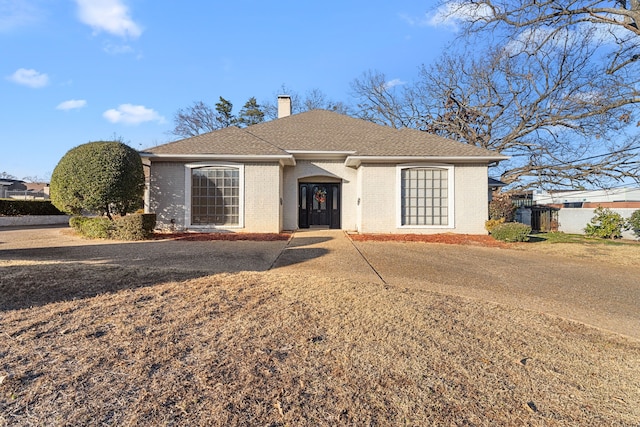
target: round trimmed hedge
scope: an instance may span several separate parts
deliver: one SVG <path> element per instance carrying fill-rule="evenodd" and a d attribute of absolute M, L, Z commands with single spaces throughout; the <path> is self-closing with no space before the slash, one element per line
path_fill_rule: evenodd
<path fill-rule="evenodd" d="M 68 151 L 59 162 L 52 174 L 50 186 L 50 197 L 53 204 L 62 211 L 75 215 L 79 214 L 84 210 L 99 214 L 106 214 L 109 218 L 113 212 L 122 215 L 135 211 L 141 207 L 144 189 L 144 173 L 141 159 L 137 151 L 121 142 L 113 141 L 97 141 L 80 145 Z"/>

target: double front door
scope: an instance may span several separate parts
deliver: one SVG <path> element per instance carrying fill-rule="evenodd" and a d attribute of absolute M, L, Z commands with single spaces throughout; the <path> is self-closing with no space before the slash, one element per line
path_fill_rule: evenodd
<path fill-rule="evenodd" d="M 308 228 L 314 226 L 325 226 L 331 228 L 340 229 L 340 183 L 300 183 L 298 195 L 299 205 L 299 228 Z"/>

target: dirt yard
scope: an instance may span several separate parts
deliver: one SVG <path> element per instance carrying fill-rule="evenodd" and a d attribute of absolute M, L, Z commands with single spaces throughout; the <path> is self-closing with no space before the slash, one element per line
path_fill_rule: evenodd
<path fill-rule="evenodd" d="M 447 296 L 422 289 L 261 270 L 215 274 L 160 264 L 148 266 L 131 259 L 128 263 L 93 254 L 89 262 L 67 261 L 61 256 L 62 244 L 47 258 L 48 249 L 40 252 L 40 258 L 0 259 L 0 426 L 55 425 L 255 425 L 272 426 L 395 425 L 634 426 L 640 425 L 640 342 L 548 315 L 468 298 Z M 222 244 L 250 244 L 251 253 L 263 256 L 275 242 L 214 242 Z M 135 252 L 118 244 L 112 247 L 132 258 Z M 601 262 L 608 254 L 593 255 Z"/>

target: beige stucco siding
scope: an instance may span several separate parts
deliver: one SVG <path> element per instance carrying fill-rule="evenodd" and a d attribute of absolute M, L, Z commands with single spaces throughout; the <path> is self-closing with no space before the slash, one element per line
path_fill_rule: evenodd
<path fill-rule="evenodd" d="M 247 232 L 278 232 L 282 229 L 280 200 L 282 187 L 281 182 L 281 166 L 277 163 L 255 163 L 243 165 L 244 198 L 241 207 L 243 211 L 243 227 L 205 227 L 213 230 L 226 229 Z M 201 229 L 204 227 L 190 227 L 189 224 L 188 190 L 186 186 L 189 174 L 189 170 L 184 163 L 172 162 L 153 162 L 150 173 L 149 192 L 149 211 L 157 213 L 158 228 L 174 228 L 178 230 L 191 229 Z"/>
<path fill-rule="evenodd" d="M 456 191 L 455 200 L 455 209 L 456 233 L 473 234 L 487 234 L 485 227 L 485 222 L 488 218 L 488 199 L 487 195 L 488 175 L 488 168 L 485 166 L 469 165 L 457 165 L 455 168 Z"/>
<path fill-rule="evenodd" d="M 251 232 L 265 232 L 276 233 L 281 231 L 280 218 L 280 202 L 281 192 L 280 177 L 281 167 L 276 163 L 257 163 L 253 164 L 245 164 L 244 209 L 244 222 L 245 226 L 242 231 Z"/>
<path fill-rule="evenodd" d="M 150 169 L 149 182 L 149 211 L 157 214 L 157 228 L 170 228 L 183 229 L 185 226 L 184 222 L 185 216 L 185 169 L 183 163 L 167 162 L 153 162 Z M 173 219 L 174 224 L 170 223 Z"/>
<path fill-rule="evenodd" d="M 298 182 L 302 180 L 324 182 L 341 182 L 341 229 L 355 230 L 357 226 L 356 213 L 357 173 L 355 169 L 344 167 L 344 160 L 327 161 L 298 160 L 295 167 L 284 167 L 283 217 L 283 226 L 285 230 L 296 230 L 298 226 Z"/>
<path fill-rule="evenodd" d="M 361 221 L 357 230 L 362 233 L 390 233 L 399 232 L 396 228 L 396 198 L 397 194 L 396 183 L 396 169 L 394 165 L 362 164 L 359 168 L 359 179 L 361 180 L 360 191 L 360 215 Z"/>
<path fill-rule="evenodd" d="M 486 194 L 487 172 L 487 167 L 482 165 L 457 165 L 453 166 L 454 186 L 454 220 L 452 225 L 447 227 L 399 227 L 400 186 L 397 166 L 385 165 L 362 164 L 359 169 L 359 177 L 361 181 L 359 196 L 360 200 L 359 215 L 360 219 L 358 230 L 363 233 L 405 233 L 428 234 L 448 232 L 474 234 L 487 234 L 483 224 L 487 217 L 488 202 Z"/>

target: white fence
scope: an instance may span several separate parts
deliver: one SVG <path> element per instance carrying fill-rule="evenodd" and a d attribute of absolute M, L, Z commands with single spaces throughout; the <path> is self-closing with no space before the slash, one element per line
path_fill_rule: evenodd
<path fill-rule="evenodd" d="M 70 216 L 66 215 L 26 215 L 24 216 L 0 216 L 0 227 L 32 226 L 37 225 L 60 225 L 69 223 Z"/>
<path fill-rule="evenodd" d="M 574 234 L 584 234 L 584 229 L 594 216 L 594 209 L 584 208 L 561 208 L 558 213 L 559 231 Z M 638 209 L 632 208 L 612 208 L 611 211 L 619 213 L 625 219 L 630 217 L 633 212 Z M 636 239 L 636 236 L 630 231 L 625 231 L 623 234 L 623 238 Z"/>
<path fill-rule="evenodd" d="M 20 190 L 6 190 L 3 197 L 24 200 L 44 200 L 49 199 L 49 195 L 44 192 L 39 192 Z"/>

